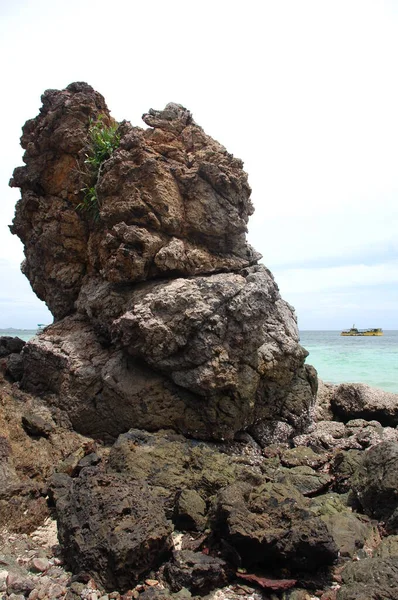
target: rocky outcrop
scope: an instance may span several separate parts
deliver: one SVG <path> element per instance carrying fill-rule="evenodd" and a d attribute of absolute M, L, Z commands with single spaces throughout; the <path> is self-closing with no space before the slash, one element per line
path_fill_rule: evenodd
<path fill-rule="evenodd" d="M 395 600 L 398 595 L 398 559 L 396 558 L 385 560 L 378 558 L 374 558 L 348 564 L 342 573 L 343 587 L 338 591 L 337 600 Z"/>
<path fill-rule="evenodd" d="M 46 501 L 49 477 L 68 455 L 80 448 L 84 457 L 87 440 L 70 429 L 68 424 L 56 411 L 52 412 L 41 400 L 23 392 L 8 382 L 0 381 L 0 529 L 7 527 L 10 531 L 28 533 L 37 527 L 50 514 Z"/>
<path fill-rule="evenodd" d="M 398 442 L 384 442 L 370 448 L 363 456 L 358 468 L 353 475 L 351 482 L 352 487 L 365 513 L 384 522 L 387 530 L 391 533 L 398 533 L 398 491 L 397 487 L 398 475 Z"/>
<path fill-rule="evenodd" d="M 26 165 L 15 170 L 11 185 L 22 188 L 12 229 L 24 243 L 26 259 L 23 268 L 38 296 L 46 302 L 57 322 L 25 347 L 22 387 L 36 393 L 47 394 L 67 412 L 76 430 L 107 440 L 134 426 L 150 430 L 169 428 L 200 439 L 232 439 L 237 431 L 252 428 L 253 435 L 264 440 L 264 425 L 272 439 L 275 423 L 286 425 L 287 437 L 306 431 L 317 387 L 316 372 L 303 364 L 307 353 L 299 344 L 294 310 L 283 301 L 271 273 L 257 261 L 260 257 L 245 241 L 248 217 L 253 211 L 244 165 L 197 125 L 187 108 L 169 103 L 163 111 L 150 110 L 143 118 L 148 130 L 113 121 L 102 96 L 85 83 L 73 83 L 63 91 L 47 90 L 39 116 L 25 124 L 21 141 Z"/>
<path fill-rule="evenodd" d="M 150 492 L 145 483 L 133 480 L 126 475 L 106 474 L 94 467 L 84 468 L 78 478 L 72 479 L 66 475 L 55 480 L 59 536 L 65 557 L 75 572 L 88 572 L 108 588 L 124 591 L 132 587 L 150 568 L 160 564 L 168 556 L 171 545 L 171 525 L 166 520 L 161 504 Z"/>
<path fill-rule="evenodd" d="M 120 146 L 102 167 L 101 176 L 96 182 L 100 222 L 91 228 L 76 208 L 82 199 L 80 191 L 91 184 L 85 163 L 90 152 L 90 125 L 101 120 L 101 126 L 108 127 L 112 121 L 103 97 L 85 83 L 73 83 L 63 91 L 47 90 L 42 97 L 43 105 L 39 116 L 25 123 L 21 140 L 26 166 L 15 169 L 11 185 L 22 188 L 22 195 L 12 229 L 24 242 L 26 257 L 24 270 L 38 296 L 45 301 L 57 319 L 73 311 L 85 273 L 100 272 L 104 279 L 115 283 L 139 281 L 161 276 L 190 275 L 242 268 L 255 262 L 259 257 L 245 242 L 247 220 L 253 209 L 250 199 L 251 191 L 240 160 L 234 158 L 219 144 L 206 135 L 194 121 L 190 112 L 179 105 L 169 104 L 164 111 L 151 111 L 143 118 L 151 129 L 144 130 L 123 122 L 119 129 Z"/>
<path fill-rule="evenodd" d="M 23 372 L 23 360 L 21 354 L 21 352 L 25 345 L 24 341 L 17 337 L 5 336 L 0 336 L 0 373 L 2 372 L 6 374 L 14 381 L 18 381 L 22 378 Z"/>
<path fill-rule="evenodd" d="M 276 483 L 267 483 L 259 487 L 254 487 L 249 484 L 235 483 L 220 492 L 217 498 L 213 525 L 220 535 L 237 550 L 245 566 L 265 565 L 282 563 L 294 569 L 314 570 L 320 565 L 331 564 L 337 557 L 338 550 L 324 523 L 308 510 L 308 504 L 296 488 Z"/>
<path fill-rule="evenodd" d="M 61 91 L 45 91 L 40 115 L 25 125 L 22 138 L 25 166 L 16 168 L 12 184 L 22 189 L 12 229 L 24 242 L 26 260 L 23 268 L 38 296 L 46 301 L 56 321 L 22 348 L 0 343 L 0 408 L 0 540 L 8 548 L 5 526 L 15 535 L 29 533 L 49 515 L 56 516 L 62 557 L 69 572 L 60 568 L 55 549 L 28 559 L 0 557 L 10 572 L 0 569 L 0 590 L 8 600 L 19 594 L 45 600 L 62 597 L 68 600 L 184 598 L 216 592 L 216 598 L 260 597 L 250 585 L 290 600 L 319 596 L 322 600 L 379 597 L 375 582 L 381 581 L 383 597 L 393 597 L 396 589 L 397 473 L 396 399 L 357 384 L 342 386 L 320 385 L 316 406 L 317 373 L 304 363 L 307 353 L 300 345 L 294 311 L 281 297 L 272 275 L 245 241 L 246 224 L 252 211 L 249 187 L 242 163 L 201 130 L 187 109 L 173 103 L 143 116 L 147 130 L 112 120 L 103 98 L 85 83 L 76 83 Z"/>
<path fill-rule="evenodd" d="M 334 414 L 345 421 L 353 419 L 358 419 L 377 420 L 384 426 L 396 427 L 398 424 L 398 399 L 397 394 L 391 393 L 363 384 L 346 384 L 338 385 L 331 398 L 331 407 Z"/>

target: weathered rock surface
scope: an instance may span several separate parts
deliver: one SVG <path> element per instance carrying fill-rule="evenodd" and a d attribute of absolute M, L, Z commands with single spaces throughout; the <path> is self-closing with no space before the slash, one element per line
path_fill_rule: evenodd
<path fill-rule="evenodd" d="M 338 550 L 325 524 L 309 510 L 310 504 L 295 487 L 274 483 L 267 483 L 259 487 L 241 483 L 235 483 L 220 491 L 217 498 L 213 520 L 213 528 L 237 550 L 245 566 L 279 564 L 295 569 L 313 570 L 322 565 L 331 564 L 337 558 Z"/>
<path fill-rule="evenodd" d="M 22 188 L 12 229 L 24 242 L 26 259 L 23 268 L 38 296 L 44 299 L 58 322 L 25 347 L 22 386 L 31 391 L 53 394 L 54 403 L 60 396 L 76 430 L 108 440 L 133 426 L 152 430 L 171 427 L 190 436 L 205 439 L 231 439 L 237 431 L 252 427 L 255 438 L 263 422 L 272 427 L 279 422 L 289 427 L 289 436 L 303 432 L 309 424 L 317 386 L 316 371 L 304 363 L 307 352 L 300 346 L 294 310 L 282 299 L 271 273 L 257 262 L 260 257 L 245 243 L 247 220 L 253 210 L 244 165 L 204 132 L 184 107 L 171 103 L 162 111 L 151 111 L 142 118 L 151 128 L 144 130 L 124 122 L 117 127 L 118 141 L 94 173 L 87 171 L 87 156 L 91 156 L 93 123 L 109 126 L 112 121 L 102 96 L 85 83 L 75 83 L 60 91 L 51 90 L 44 93 L 41 114 L 25 124 L 22 139 L 26 166 L 17 168 L 10 184 Z M 95 188 L 97 219 L 81 209 L 82 191 L 92 184 Z"/>
<path fill-rule="evenodd" d="M 135 479 L 146 481 L 152 492 L 162 499 L 169 518 L 173 518 L 181 505 L 181 494 L 196 492 L 205 503 L 220 490 L 239 478 L 256 478 L 261 482 L 261 470 L 254 464 L 250 455 L 246 457 L 228 454 L 221 448 L 213 444 L 200 443 L 196 440 L 187 439 L 170 431 L 152 434 L 138 430 L 131 430 L 127 433 L 121 435 L 111 449 L 107 467 L 110 472 L 127 473 Z"/>
<path fill-rule="evenodd" d="M 367 421 L 363 419 L 355 419 L 345 424 L 339 421 L 320 421 L 312 425 L 308 428 L 308 432 L 293 438 L 293 443 L 298 446 L 306 446 L 318 449 L 329 450 L 335 449 L 348 450 L 361 450 L 378 444 L 385 441 L 393 441 L 398 442 L 398 429 L 390 427 L 382 427 L 378 421 Z"/>
<path fill-rule="evenodd" d="M 104 585 L 108 590 L 119 589 L 124 591 L 130 588 L 143 575 L 167 557 L 171 547 L 171 525 L 166 520 L 162 506 L 158 500 L 152 495 L 143 481 L 139 482 L 134 480 L 127 475 L 107 474 L 94 467 L 84 468 L 78 477 L 72 479 L 65 475 L 56 495 L 56 505 L 58 518 L 59 536 L 65 558 L 75 572 L 88 572 Z M 55 487 L 59 486 L 59 477 L 55 482 Z"/>
<path fill-rule="evenodd" d="M 367 559 L 360 561 L 349 563 L 342 572 L 343 586 L 337 593 L 337 600 L 395 600 L 398 596 L 398 558 L 391 558 L 387 560 L 383 559 Z"/>
<path fill-rule="evenodd" d="M 36 528 L 49 514 L 46 500 L 48 479 L 58 465 L 69 454 L 81 447 L 83 455 L 87 440 L 70 429 L 60 421 L 56 424 L 57 414 L 52 414 L 48 407 L 43 404 L 41 400 L 33 397 L 19 390 L 15 385 L 2 381 L 0 387 L 0 528 L 7 527 L 9 531 L 29 532 Z M 32 428 L 36 424 L 33 437 L 31 428 L 27 434 L 23 423 L 30 423 Z"/>
<path fill-rule="evenodd" d="M 125 122 L 120 126 L 120 145 L 104 166 L 97 187 L 101 220 L 97 227 L 88 227 L 84 215 L 75 210 L 81 199 L 81 190 L 87 183 L 83 164 L 89 147 L 88 132 L 91 123 L 101 118 L 105 126 L 111 123 L 108 109 L 102 96 L 85 83 L 73 83 L 63 91 L 47 90 L 42 97 L 43 105 L 39 116 L 25 123 L 21 142 L 26 151 L 24 157 L 26 166 L 15 169 L 12 185 L 22 188 L 22 199 L 18 206 L 13 228 L 25 244 L 26 260 L 24 270 L 38 296 L 45 300 L 57 319 L 71 313 L 85 273 L 94 270 L 111 282 L 132 282 L 162 275 L 193 275 L 223 270 L 239 269 L 255 262 L 259 258 L 245 242 L 247 220 L 253 209 L 250 200 L 251 191 L 240 160 L 236 159 L 205 133 L 194 121 L 190 112 L 179 105 L 169 104 L 164 111 L 151 111 L 143 118 L 152 128 L 144 131 Z"/>
<path fill-rule="evenodd" d="M 398 394 L 387 392 L 364 384 L 358 383 L 353 384 L 345 383 L 336 387 L 331 398 L 331 408 L 334 414 L 346 422 L 355 419 L 365 419 L 369 421 L 374 420 L 379 421 L 381 425 L 394 427 L 398 425 Z"/>
<path fill-rule="evenodd" d="M 172 561 L 165 564 L 165 576 L 170 586 L 172 591 L 177 592 L 184 588 L 189 588 L 194 595 L 205 595 L 215 588 L 223 588 L 227 583 L 232 573 L 226 562 L 219 558 L 206 555 L 185 550 L 175 553 Z"/>
<path fill-rule="evenodd" d="M 56 322 L 26 345 L 0 341 L 0 540 L 6 550 L 4 529 L 29 533 L 51 513 L 57 515 L 62 556 L 74 574 L 62 570 L 53 550 L 26 555 L 13 558 L 0 554 L 0 592 L 8 600 L 29 595 L 29 599 L 104 600 L 188 598 L 216 591 L 212 599 L 261 598 L 248 583 L 288 600 L 307 600 L 315 595 L 323 600 L 396 598 L 396 535 L 398 519 L 398 441 L 396 397 L 357 384 L 337 386 L 317 382 L 316 370 L 304 363 L 307 353 L 300 345 L 294 311 L 281 297 L 274 279 L 244 237 L 252 209 L 249 187 L 242 163 L 202 131 L 185 108 L 175 103 L 143 116 L 148 130 L 113 121 L 102 97 L 85 83 L 76 83 L 61 91 L 46 91 L 39 116 L 25 124 L 22 138 L 25 166 L 16 169 L 11 184 L 22 189 L 12 229 L 24 243 L 26 260 L 23 268 L 38 296 L 46 301 Z M 116 130 L 115 143 L 93 172 L 86 164 L 93 151 L 92 125 Z M 85 188 L 94 190 L 92 211 L 82 210 Z"/>
<path fill-rule="evenodd" d="M 384 522 L 388 531 L 392 533 L 398 533 L 398 442 L 383 442 L 369 449 L 364 455 L 358 468 L 352 478 L 351 485 L 358 499 L 366 514 Z"/>
<path fill-rule="evenodd" d="M 22 350 L 26 342 L 17 337 L 7 336 L 0 336 L 0 359 L 14 353 L 19 354 Z"/>

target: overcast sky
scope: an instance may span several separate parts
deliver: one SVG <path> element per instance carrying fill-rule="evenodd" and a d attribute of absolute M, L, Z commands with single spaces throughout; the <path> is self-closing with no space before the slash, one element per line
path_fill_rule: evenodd
<path fill-rule="evenodd" d="M 272 270 L 284 298 L 296 308 L 300 329 L 339 329 L 351 326 L 398 329 L 398 1 L 336 0 L 227 0 L 152 0 L 148 2 L 132 0 L 0 0 L 1 112 L 0 174 L 1 190 L 0 217 L 0 327 L 34 328 L 38 322 L 49 323 L 52 319 L 44 304 L 37 300 L 19 267 L 23 254 L 20 241 L 8 232 L 20 191 L 6 187 L 14 167 L 23 162 L 19 139 L 24 122 L 38 114 L 41 93 L 48 88 L 63 88 L 73 81 L 86 81 L 103 94 L 114 118 L 141 125 L 141 115 L 151 108 L 162 108 L 170 100 L 187 106 L 204 130 L 244 161 L 252 189 L 255 212 L 249 223 L 249 240 L 263 255 L 263 262 Z"/>

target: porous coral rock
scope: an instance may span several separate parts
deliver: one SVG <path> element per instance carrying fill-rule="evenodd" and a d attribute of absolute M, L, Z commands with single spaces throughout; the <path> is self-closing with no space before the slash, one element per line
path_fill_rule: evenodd
<path fill-rule="evenodd" d="M 117 131 L 119 143 L 96 171 L 95 191 L 97 218 L 81 209 L 83 188 L 89 185 L 87 166 L 93 124 L 106 128 L 114 123 L 102 96 L 85 83 L 75 83 L 60 91 L 45 91 L 40 115 L 26 124 L 22 138 L 25 166 L 16 169 L 11 184 L 22 189 L 12 229 L 24 242 L 26 259 L 23 268 L 38 296 L 44 299 L 58 322 L 25 347 L 22 387 L 49 395 L 67 411 L 76 430 L 107 439 L 135 426 L 152 430 L 171 427 L 187 435 L 210 439 L 231 439 L 237 431 L 266 422 L 287 424 L 291 436 L 304 431 L 309 422 L 317 384 L 315 371 L 303 364 L 307 353 L 300 345 L 294 311 L 282 298 L 270 271 L 257 263 L 260 257 L 246 242 L 247 219 L 253 210 L 244 164 L 197 126 L 190 112 L 179 104 L 168 104 L 163 111 L 150 110 L 143 118 L 149 129 L 140 129 L 123 120 Z"/>

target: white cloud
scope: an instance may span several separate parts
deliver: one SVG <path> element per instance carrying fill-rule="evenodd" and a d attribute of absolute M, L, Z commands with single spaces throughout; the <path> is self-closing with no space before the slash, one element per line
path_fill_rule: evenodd
<path fill-rule="evenodd" d="M 302 294 L 307 294 L 324 291 L 363 287 L 365 286 L 370 287 L 384 285 L 398 284 L 398 260 L 387 263 L 376 265 L 367 265 L 361 264 L 327 268 L 291 269 L 278 272 L 276 277 L 279 287 L 286 296 L 291 293 L 298 291 Z"/>

